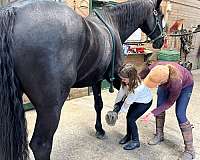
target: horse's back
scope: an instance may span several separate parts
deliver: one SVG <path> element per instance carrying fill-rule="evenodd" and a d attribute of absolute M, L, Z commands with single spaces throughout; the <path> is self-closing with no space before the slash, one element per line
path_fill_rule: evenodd
<path fill-rule="evenodd" d="M 36 45 L 41 45 L 45 46 L 44 43 L 48 43 L 48 47 L 50 46 L 54 47 L 55 42 L 61 41 L 68 42 L 67 44 L 71 43 L 72 38 L 71 34 L 73 33 L 73 40 L 75 40 L 76 36 L 82 32 L 83 28 L 81 24 L 82 22 L 82 17 L 77 14 L 70 8 L 62 3 L 58 3 L 49 1 L 31 1 L 25 2 L 23 0 L 21 5 L 18 4 L 21 2 L 13 3 L 12 6 L 16 7 L 16 13 L 15 28 L 14 30 L 15 34 L 16 42 L 28 43 Z"/>
<path fill-rule="evenodd" d="M 16 16 L 14 30 L 14 41 L 15 39 L 14 48 L 14 59 L 23 56 L 31 56 L 38 57 L 44 56 L 48 59 L 48 56 L 54 56 L 55 58 L 59 58 L 63 59 L 64 53 L 60 53 L 66 51 L 66 54 L 71 54 L 76 51 L 81 49 L 81 45 L 74 47 L 74 44 L 78 44 L 82 37 L 84 38 L 83 34 L 84 32 L 84 27 L 82 21 L 82 17 L 77 14 L 70 8 L 64 4 L 51 1 L 19 1 L 10 5 L 16 8 Z M 77 57 L 80 55 L 76 55 Z M 70 50 L 70 52 L 67 51 Z"/>
<path fill-rule="evenodd" d="M 83 45 L 79 42 L 84 40 L 84 26 L 82 17 L 77 14 L 71 9 L 64 4 L 51 1 L 19 1 L 21 2 L 12 3 L 10 6 L 15 8 L 16 15 L 14 29 L 14 46 L 13 59 L 14 57 L 15 69 L 17 74 L 20 80 L 25 91 L 35 95 L 40 95 L 40 90 L 47 88 L 50 90 L 56 90 L 65 86 L 66 88 L 73 84 L 76 78 L 76 68 L 77 62 L 80 55 L 78 51 L 82 49 Z M 45 84 L 45 88 L 40 83 Z"/>

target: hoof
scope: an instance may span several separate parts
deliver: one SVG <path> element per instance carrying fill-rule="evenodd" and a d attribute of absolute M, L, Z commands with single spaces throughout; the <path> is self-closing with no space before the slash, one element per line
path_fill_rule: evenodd
<path fill-rule="evenodd" d="M 96 132 L 95 136 L 97 136 L 95 137 L 102 140 L 106 138 L 105 133 L 106 132 Z"/>
<path fill-rule="evenodd" d="M 118 114 L 117 113 L 113 111 L 110 111 L 106 114 L 105 119 L 108 125 L 113 126 L 114 126 L 118 118 Z"/>

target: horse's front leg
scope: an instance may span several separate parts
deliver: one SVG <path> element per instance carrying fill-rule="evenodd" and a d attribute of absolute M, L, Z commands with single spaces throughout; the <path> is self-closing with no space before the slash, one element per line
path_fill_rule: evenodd
<path fill-rule="evenodd" d="M 119 76 L 117 75 L 115 75 L 115 78 L 113 82 L 114 88 L 117 88 L 115 89 L 119 90 L 121 86 L 121 80 Z"/>
<path fill-rule="evenodd" d="M 115 75 L 115 80 L 113 82 L 114 87 L 118 90 L 120 89 L 121 85 L 121 78 L 120 80 L 119 76 Z M 118 104 L 114 105 L 113 111 L 117 113 L 118 114 L 120 110 L 123 103 L 124 102 L 119 102 Z"/>
<path fill-rule="evenodd" d="M 101 120 L 101 112 L 103 107 L 103 103 L 101 95 L 101 82 L 103 81 L 100 81 L 98 82 L 94 85 L 92 87 L 94 98 L 94 102 L 95 102 L 94 106 L 96 111 L 96 122 L 95 126 L 96 132 L 96 137 L 100 139 L 104 139 L 105 133 L 105 132 L 102 127 Z"/>

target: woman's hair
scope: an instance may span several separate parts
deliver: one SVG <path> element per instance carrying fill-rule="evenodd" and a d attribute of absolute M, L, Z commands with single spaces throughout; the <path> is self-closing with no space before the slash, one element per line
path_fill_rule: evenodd
<path fill-rule="evenodd" d="M 129 91 L 133 91 L 134 93 L 134 89 L 137 88 L 140 83 L 141 85 L 141 80 L 134 65 L 130 64 L 125 64 L 120 68 L 119 72 L 119 76 L 123 78 L 127 78 L 129 79 L 129 83 L 128 85 Z M 122 83 L 122 87 L 126 86 L 126 85 L 123 81 Z"/>
<path fill-rule="evenodd" d="M 173 65 L 169 64 L 167 65 L 169 69 L 169 79 L 173 80 L 178 79 L 180 79 L 180 75 L 181 76 L 177 68 L 176 69 Z"/>

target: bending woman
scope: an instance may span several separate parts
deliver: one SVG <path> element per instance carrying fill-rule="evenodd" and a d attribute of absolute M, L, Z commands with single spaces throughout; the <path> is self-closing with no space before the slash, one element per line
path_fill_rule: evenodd
<path fill-rule="evenodd" d="M 163 131 L 165 119 L 165 111 L 169 108 L 176 102 L 176 115 L 182 134 L 185 146 L 185 152 L 181 155 L 180 160 L 191 160 L 195 158 L 195 153 L 193 145 L 192 125 L 190 123 L 186 115 L 188 105 L 193 88 L 193 84 L 194 84 L 192 75 L 190 71 L 180 65 L 176 63 L 170 62 L 172 63 L 166 62 L 160 62 L 151 65 L 143 70 L 140 74 L 141 78 L 145 78 L 144 81 L 149 88 L 154 88 L 158 86 L 157 95 L 158 95 L 157 102 L 157 108 L 151 111 L 151 113 L 146 116 L 144 120 L 148 121 L 153 114 L 156 118 L 156 133 L 153 139 L 148 143 L 151 145 L 156 145 L 164 140 L 164 133 Z"/>

